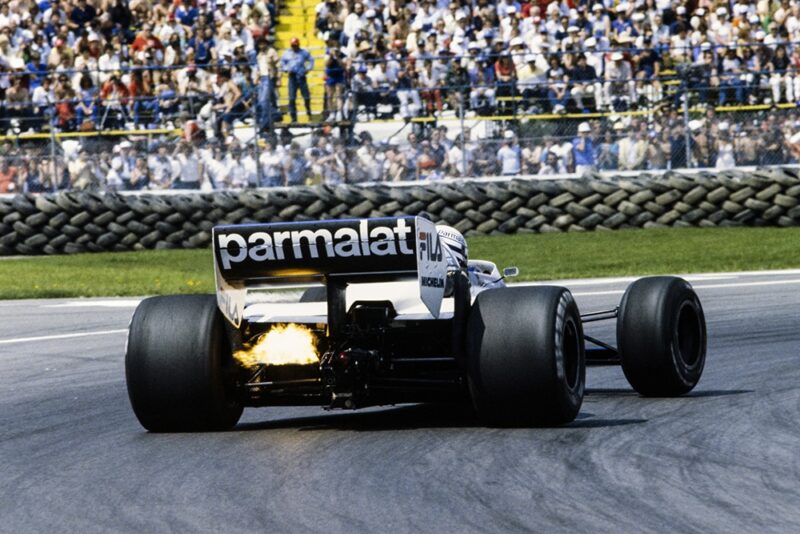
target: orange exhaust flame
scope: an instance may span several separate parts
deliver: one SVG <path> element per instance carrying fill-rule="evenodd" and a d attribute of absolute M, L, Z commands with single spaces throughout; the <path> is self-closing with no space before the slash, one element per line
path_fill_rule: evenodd
<path fill-rule="evenodd" d="M 319 356 L 316 349 L 315 334 L 306 326 L 295 324 L 275 325 L 257 340 L 251 347 L 234 352 L 234 358 L 246 367 L 254 367 L 259 364 L 274 365 L 301 364 L 311 364 L 319 362 Z"/>

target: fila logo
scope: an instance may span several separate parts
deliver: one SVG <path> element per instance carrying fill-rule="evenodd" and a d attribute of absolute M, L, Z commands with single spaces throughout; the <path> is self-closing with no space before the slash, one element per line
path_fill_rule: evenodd
<path fill-rule="evenodd" d="M 230 270 L 232 264 L 244 262 L 247 258 L 257 262 L 341 257 L 411 255 L 415 254 L 407 241 L 412 229 L 404 219 L 397 219 L 395 226 L 376 226 L 369 230 L 367 219 L 361 219 L 356 226 L 339 227 L 333 231 L 324 228 L 287 231 L 262 232 L 254 232 L 246 238 L 238 233 L 217 234 L 217 245 L 223 270 Z"/>
<path fill-rule="evenodd" d="M 233 323 L 238 325 L 242 319 L 239 315 L 239 309 L 235 302 L 227 292 L 223 291 L 218 291 L 217 296 L 218 304 L 225 316 L 229 318 Z"/>
<path fill-rule="evenodd" d="M 428 261 L 438 262 L 442 260 L 442 252 L 440 239 L 438 239 L 438 235 L 430 232 L 421 231 L 419 234 L 419 241 L 420 245 L 419 252 L 419 259 L 422 260 L 424 259 Z"/>

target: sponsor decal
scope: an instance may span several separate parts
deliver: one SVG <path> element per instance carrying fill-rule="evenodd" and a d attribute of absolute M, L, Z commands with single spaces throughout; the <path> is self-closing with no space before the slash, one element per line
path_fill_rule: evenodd
<path fill-rule="evenodd" d="M 221 276 L 216 262 L 214 262 L 214 269 L 215 273 L 217 305 L 220 311 L 223 315 L 234 327 L 238 328 L 241 324 L 243 318 L 246 295 L 246 289 L 239 283 L 230 284 Z"/>
<path fill-rule="evenodd" d="M 394 218 L 320 221 L 310 222 L 216 226 L 213 235 L 219 307 L 232 324 L 240 323 L 244 308 L 245 281 L 258 279 L 297 280 L 324 275 L 354 276 L 376 274 L 380 276 L 417 275 L 421 299 L 434 318 L 438 318 L 446 284 L 448 251 L 439 238 L 435 225 L 425 218 L 398 217 Z"/>
<path fill-rule="evenodd" d="M 263 230 L 246 233 L 234 231 L 235 227 L 216 235 L 216 240 L 221 268 L 226 271 L 232 269 L 234 265 L 245 261 L 262 262 L 293 262 L 299 260 L 307 260 L 381 256 L 406 256 L 414 254 L 410 238 L 413 229 L 405 218 L 394 219 L 394 226 L 378 224 L 370 225 L 367 219 L 360 220 L 356 223 L 342 221 L 325 225 L 319 224 L 306 228 L 270 230 L 266 225 Z"/>
<path fill-rule="evenodd" d="M 417 217 L 415 223 L 416 231 L 417 261 L 418 279 L 421 299 L 434 318 L 438 318 L 445 289 L 447 270 L 447 262 L 439 236 L 434 224 L 425 218 Z"/>
<path fill-rule="evenodd" d="M 234 299 L 227 291 L 220 291 L 217 296 L 218 305 L 224 316 L 230 320 L 234 325 L 238 326 L 241 322 L 241 312 L 236 301 Z"/>
<path fill-rule="evenodd" d="M 445 287 L 445 283 L 444 279 L 440 278 L 432 277 L 420 277 L 420 282 L 423 287 L 441 288 Z"/>
<path fill-rule="evenodd" d="M 440 240 L 437 232 L 431 232 L 419 231 L 419 259 L 422 260 L 437 262 L 442 260 L 442 253 L 441 240 Z"/>

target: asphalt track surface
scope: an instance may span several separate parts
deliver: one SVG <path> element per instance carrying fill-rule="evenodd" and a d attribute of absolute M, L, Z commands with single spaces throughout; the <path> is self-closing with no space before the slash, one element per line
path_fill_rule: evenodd
<path fill-rule="evenodd" d="M 547 532 L 570 531 L 643 532 L 799 532 L 800 516 L 800 270 L 764 274 L 723 274 L 690 277 L 702 300 L 708 321 L 709 352 L 704 376 L 694 393 L 679 399 L 644 399 L 631 392 L 619 368 L 595 368 L 588 371 L 588 393 L 577 421 L 565 427 L 548 429 L 493 429 L 480 427 L 466 411 L 422 405 L 328 413 L 316 408 L 248 408 L 236 430 L 227 433 L 155 435 L 142 431 L 129 406 L 124 379 L 124 333 L 136 300 L 125 299 L 0 302 L 0 532 L 326 531 Z M 583 312 L 616 305 L 627 280 L 568 282 Z M 613 340 L 613 323 L 587 330 Z"/>

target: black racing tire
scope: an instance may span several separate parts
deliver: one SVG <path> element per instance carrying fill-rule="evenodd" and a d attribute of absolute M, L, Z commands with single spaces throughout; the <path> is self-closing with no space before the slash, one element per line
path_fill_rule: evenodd
<path fill-rule="evenodd" d="M 301 296 L 299 301 L 300 303 L 319 302 L 325 302 L 327 299 L 327 290 L 325 286 L 317 286 L 306 289 Z"/>
<path fill-rule="evenodd" d="M 466 350 L 468 383 L 473 402 L 480 420 L 495 426 L 555 426 L 573 421 L 580 410 L 585 389 L 585 352 L 582 324 L 577 306 L 570 292 L 562 287 L 540 286 L 489 289 L 479 294 L 470 310 L 467 329 Z"/>
<path fill-rule="evenodd" d="M 635 281 L 627 288 L 621 301 L 617 326 L 617 339 L 623 372 L 631 386 L 643 396 L 671 397 L 685 394 L 693 389 L 701 377 L 705 362 L 707 339 L 705 319 L 701 304 L 690 284 L 681 278 L 662 276 L 643 278 Z"/>
<path fill-rule="evenodd" d="M 211 431 L 230 429 L 238 422 L 244 407 L 231 396 L 232 383 L 228 383 L 227 372 L 233 365 L 223 317 L 218 310 L 215 295 L 172 295 L 147 298 L 138 305 L 130 324 L 125 362 L 128 393 L 135 414 L 142 426 L 153 432 Z"/>

